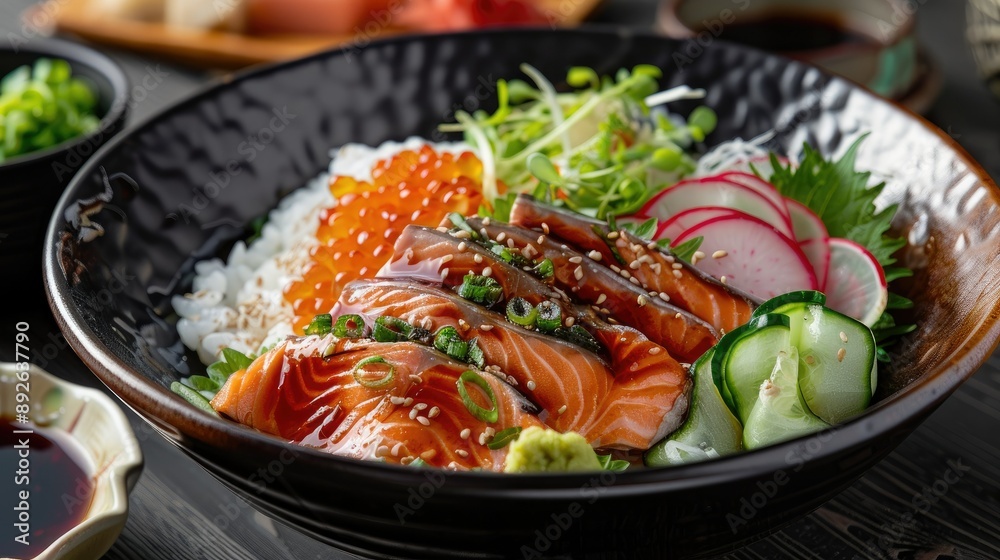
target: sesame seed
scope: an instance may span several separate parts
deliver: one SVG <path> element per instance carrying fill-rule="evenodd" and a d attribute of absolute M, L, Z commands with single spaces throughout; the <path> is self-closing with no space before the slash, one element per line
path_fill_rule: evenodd
<path fill-rule="evenodd" d="M 481 228 L 479 231 L 481 235 L 483 238 L 487 238 L 489 237 L 488 232 L 486 229 L 487 228 Z"/>
<path fill-rule="evenodd" d="M 410 374 L 409 377 L 414 383 L 421 383 L 422 379 L 419 375 L 415 374 Z"/>
<path fill-rule="evenodd" d="M 607 298 L 606 294 L 602 293 L 601 293 L 597 299 L 595 303 L 599 305 L 602 304 L 605 300 L 606 302 Z"/>
<path fill-rule="evenodd" d="M 468 428 L 466 428 L 460 431 L 460 438 L 464 440 L 469 438 L 471 434 L 471 430 Z"/>
<path fill-rule="evenodd" d="M 660 353 L 661 349 L 661 348 L 657 346 L 654 346 L 649 348 L 648 353 L 651 355 L 656 355 Z"/>
<path fill-rule="evenodd" d="M 661 273 L 662 269 L 662 265 L 659 263 L 655 263 L 650 266 L 650 267 L 653 272 L 658 275 Z"/>
<path fill-rule="evenodd" d="M 493 326 L 488 324 L 484 324 L 480 326 L 479 330 L 486 332 L 487 332 L 493 329 Z"/>
<path fill-rule="evenodd" d="M 444 268 L 441 272 L 441 278 L 443 279 L 447 278 L 450 272 L 450 269 L 448 268 Z"/>
<path fill-rule="evenodd" d="M 419 412 L 419 410 L 415 408 L 412 408 L 409 413 L 409 417 L 411 420 L 416 418 Z"/>
<path fill-rule="evenodd" d="M 459 326 L 464 330 L 468 330 L 470 327 L 468 323 L 463 319 L 459 319 L 458 322 Z"/>
<path fill-rule="evenodd" d="M 640 268 L 641 264 L 638 260 L 634 260 L 629 264 L 629 268 L 633 270 L 637 270 Z"/>
<path fill-rule="evenodd" d="M 624 269 L 620 271 L 620 275 L 625 278 L 627 279 L 631 278 L 631 274 L 626 270 L 624 270 Z"/>
<path fill-rule="evenodd" d="M 521 251 L 522 256 L 529 259 L 534 258 L 538 253 L 534 246 L 528 243 Z"/>
<path fill-rule="evenodd" d="M 677 270 L 679 270 L 683 268 L 683 265 L 680 263 L 675 263 L 671 265 L 672 269 Z"/>
<path fill-rule="evenodd" d="M 486 435 L 485 433 L 481 433 L 478 438 L 478 441 L 480 445 L 485 445 L 486 443 Z"/>
<path fill-rule="evenodd" d="M 405 466 L 408 465 L 414 461 L 416 459 L 413 457 L 403 457 L 400 461 L 401 464 Z"/>
<path fill-rule="evenodd" d="M 475 254 L 474 257 L 474 262 L 478 264 L 480 264 L 483 262 L 483 258 L 481 255 L 477 254 Z"/>
<path fill-rule="evenodd" d="M 488 437 L 492 437 L 496 434 L 496 430 L 495 429 L 491 427 L 487 427 L 484 431 L 485 435 Z"/>
<path fill-rule="evenodd" d="M 536 384 L 533 380 L 529 380 L 526 384 L 527 389 L 532 391 L 536 388 Z"/>
<path fill-rule="evenodd" d="M 560 247 L 560 248 L 565 251 L 570 249 L 569 248 L 566 244 L 561 244 Z"/>
<path fill-rule="evenodd" d="M 397 405 L 402 405 L 405 400 L 404 398 L 395 396 L 391 396 L 389 400 L 392 404 Z"/>
<path fill-rule="evenodd" d="M 424 410 L 428 408 L 428 405 L 425 403 L 418 403 L 412 407 L 415 410 L 420 411 Z"/>
<path fill-rule="evenodd" d="M 648 294 L 651 297 L 656 297 L 658 296 L 658 292 L 654 291 L 649 291 Z"/>
<path fill-rule="evenodd" d="M 486 217 L 482 220 L 482 224 L 487 227 L 491 225 L 491 219 L 490 217 Z"/>
<path fill-rule="evenodd" d="M 398 442 L 392 447 L 391 451 L 391 455 L 394 457 L 398 457 L 400 451 L 403 444 L 402 442 Z"/>
<path fill-rule="evenodd" d="M 583 277 L 583 272 L 582 267 L 578 267 L 573 272 L 574 276 L 578 281 L 582 279 Z"/>
<path fill-rule="evenodd" d="M 388 454 L 389 450 L 388 446 L 384 445 L 381 445 L 377 447 L 375 454 L 376 457 L 382 457 Z"/>
<path fill-rule="evenodd" d="M 404 399 L 403 406 L 405 406 L 407 407 L 413 404 L 413 399 L 412 397 L 408 397 Z"/>
<path fill-rule="evenodd" d="M 637 362 L 633 362 L 629 368 L 630 371 L 633 372 L 637 371 L 639 367 Z"/>
<path fill-rule="evenodd" d="M 429 410 L 428 414 L 428 418 L 434 418 L 440 414 L 440 408 L 436 406 L 434 406 Z"/>
<path fill-rule="evenodd" d="M 450 231 L 448 229 L 448 228 L 441 226 L 443 227 L 438 227 L 435 229 L 439 232 L 443 232 L 442 233 Z"/>
<path fill-rule="evenodd" d="M 458 449 L 454 452 L 458 455 L 464 458 L 468 458 L 469 454 L 466 450 Z"/>
<path fill-rule="evenodd" d="M 634 244 L 630 244 L 630 250 L 634 253 L 639 253 L 643 248 L 640 244 L 636 244 L 632 243 Z"/>
<path fill-rule="evenodd" d="M 706 258 L 706 254 L 703 252 L 699 250 L 700 251 L 696 251 L 693 255 L 693 257 L 698 259 L 702 259 Z"/>
<path fill-rule="evenodd" d="M 840 338 L 845 344 L 848 342 L 848 338 L 845 332 L 841 331 L 839 334 Z"/>
<path fill-rule="evenodd" d="M 546 239 L 545 235 L 541 235 L 537 238 L 536 242 L 540 245 L 544 244 Z"/>
<path fill-rule="evenodd" d="M 656 243 L 654 242 L 649 242 L 646 246 L 647 249 L 651 251 L 656 250 L 658 247 Z"/>
<path fill-rule="evenodd" d="M 664 259 L 668 262 L 672 263 L 676 260 L 674 256 L 672 255 L 664 255 Z"/>
<path fill-rule="evenodd" d="M 838 351 L 837 356 L 838 362 L 842 362 L 846 356 L 847 350 L 846 352 L 846 348 L 840 348 Z"/>
<path fill-rule="evenodd" d="M 450 254 L 449 254 L 442 257 L 441 257 L 440 261 L 443 265 L 443 263 L 447 263 L 453 260 L 454 256 Z"/>
<path fill-rule="evenodd" d="M 432 459 L 436 456 L 436 450 L 432 449 L 424 452 L 420 454 L 420 457 L 426 461 L 428 461 Z"/>
<path fill-rule="evenodd" d="M 462 241 L 458 246 L 458 251 L 460 252 L 464 252 L 467 248 L 468 247 L 466 243 L 467 242 Z"/>
<path fill-rule="evenodd" d="M 640 263 L 652 263 L 654 262 L 653 258 L 647 254 L 639 257 L 637 260 Z"/>
<path fill-rule="evenodd" d="M 600 311 L 602 313 L 608 315 L 611 313 L 609 309 L 607 308 L 601 308 Z M 608 320 L 613 321 L 614 321 L 613 317 Z"/>
<path fill-rule="evenodd" d="M 813 356 L 811 355 L 809 355 L 805 357 L 805 362 L 810 365 L 813 365 L 815 362 L 815 360 Z"/>
<path fill-rule="evenodd" d="M 419 423 L 425 426 L 429 426 L 430 425 L 430 421 L 427 417 L 419 416 L 415 418 Z"/>
<path fill-rule="evenodd" d="M 722 275 L 720 279 L 720 282 L 723 284 L 727 284 L 727 277 L 724 275 Z"/>
<path fill-rule="evenodd" d="M 670 302 L 670 296 L 664 292 L 660 292 L 658 297 L 662 300 L 666 302 Z"/>
<path fill-rule="evenodd" d="M 639 280 L 635 277 L 632 277 L 628 280 L 632 283 L 636 285 L 640 285 L 640 284 Z"/>
<path fill-rule="evenodd" d="M 568 259 L 570 263 L 576 264 L 580 264 L 583 260 L 581 256 L 575 256 Z"/>
<path fill-rule="evenodd" d="M 571 316 L 565 319 L 564 323 L 567 328 L 572 327 L 575 323 L 575 318 Z"/>
<path fill-rule="evenodd" d="M 515 243 L 513 238 L 508 238 L 507 241 L 507 246 L 512 249 L 515 247 Z"/>
<path fill-rule="evenodd" d="M 561 406 L 557 412 L 560 415 L 564 414 L 567 410 L 568 406 L 564 404 L 565 405 Z"/>
<path fill-rule="evenodd" d="M 506 233 L 502 232 L 496 237 L 496 241 L 499 243 L 502 243 L 506 237 Z"/>
<path fill-rule="evenodd" d="M 616 231 L 612 231 L 614 232 L 611 232 L 607 235 L 608 239 L 616 239 L 619 237 L 619 233 Z"/>
<path fill-rule="evenodd" d="M 681 312 L 677 312 L 674 317 L 675 319 L 679 319 L 678 320 L 683 318 L 683 316 Z"/>
<path fill-rule="evenodd" d="M 713 251 L 712 258 L 716 259 L 720 259 L 726 257 L 728 254 L 728 252 L 724 250 L 718 250 L 714 252 Z"/>
<path fill-rule="evenodd" d="M 490 277 L 491 276 L 493 271 L 491 267 L 485 267 L 482 272 L 482 276 L 486 277 Z"/>
<path fill-rule="evenodd" d="M 550 233 L 550 231 L 549 227 L 546 222 L 545 224 L 544 221 L 541 225 L 541 227 L 543 231 L 546 235 Z"/>
<path fill-rule="evenodd" d="M 644 307 L 648 302 L 648 301 L 647 297 L 643 295 L 639 295 L 637 298 L 637 305 L 640 307 Z"/>
<path fill-rule="evenodd" d="M 596 261 L 601 261 L 602 257 L 601 253 L 595 250 L 591 250 L 588 254 L 588 257 Z"/>
<path fill-rule="evenodd" d="M 617 274 L 621 272 L 621 268 L 615 265 L 610 265 L 610 269 L 615 273 Z"/>
<path fill-rule="evenodd" d="M 460 230 L 451 234 L 453 237 L 461 239 L 468 239 L 471 237 L 470 233 L 464 230 Z"/>

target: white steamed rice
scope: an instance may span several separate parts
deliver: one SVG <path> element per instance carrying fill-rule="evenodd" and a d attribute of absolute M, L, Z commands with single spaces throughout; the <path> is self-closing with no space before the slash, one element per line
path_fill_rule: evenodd
<path fill-rule="evenodd" d="M 181 318 L 176 327 L 184 345 L 195 351 L 204 365 L 217 361 L 224 346 L 247 354 L 255 352 L 292 334 L 293 309 L 283 298 L 283 287 L 300 275 L 309 261 L 309 249 L 317 243 L 315 235 L 321 210 L 336 205 L 328 187 L 330 176 L 347 176 L 370 182 L 370 169 L 379 160 L 388 158 L 401 151 L 429 144 L 438 151 L 456 153 L 474 150 L 465 143 L 435 143 L 414 137 L 402 142 L 387 142 L 376 148 L 358 144 L 349 144 L 331 152 L 332 161 L 329 169 L 286 197 L 271 211 L 259 237 L 248 246 L 242 241 L 238 241 L 225 261 L 217 258 L 196 263 L 192 293 L 172 298 L 173 307 Z"/>

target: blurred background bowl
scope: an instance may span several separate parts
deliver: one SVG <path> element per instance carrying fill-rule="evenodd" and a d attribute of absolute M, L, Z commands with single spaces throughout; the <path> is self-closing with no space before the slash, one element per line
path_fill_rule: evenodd
<path fill-rule="evenodd" d="M 128 111 L 129 82 L 121 68 L 107 56 L 81 45 L 57 40 L 46 40 L 28 43 L 6 42 L 0 49 L 0 77 L 21 66 L 31 66 L 40 58 L 63 59 L 69 63 L 74 77 L 82 78 L 93 88 L 97 96 L 96 115 L 101 119 L 98 129 L 88 135 L 83 135 L 49 148 L 11 158 L 0 165 L 0 269 L 17 272 L 7 278 L 20 290 L 19 295 L 32 296 L 41 294 L 41 256 L 45 226 L 62 192 L 80 166 L 101 146 L 124 127 Z M 31 294 L 23 294 L 23 290 L 31 290 Z"/>

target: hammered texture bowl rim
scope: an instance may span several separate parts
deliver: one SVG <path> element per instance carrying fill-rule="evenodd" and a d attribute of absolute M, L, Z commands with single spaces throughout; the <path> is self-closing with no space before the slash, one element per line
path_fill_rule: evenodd
<path fill-rule="evenodd" d="M 140 445 L 127 418 L 116 402 L 100 390 L 69 382 L 31 363 L 29 370 L 32 378 L 42 378 L 53 387 L 62 390 L 66 398 L 81 403 L 82 407 L 95 407 L 101 410 L 118 431 L 121 438 L 113 441 L 121 448 L 105 469 L 82 444 L 77 443 L 78 450 L 99 470 L 94 475 L 108 480 L 112 501 L 108 509 L 95 514 L 91 507 L 80 521 L 55 540 L 35 558 L 42 560 L 57 560 L 67 554 L 72 554 L 77 547 L 85 545 L 90 539 L 114 527 L 119 531 L 126 525 L 129 509 L 130 479 L 134 479 L 134 474 L 142 469 L 144 460 Z M 11 362 L 0 362 L 0 374 L 11 374 L 15 372 L 15 364 Z M 66 436 L 75 440 L 85 440 L 74 432 Z"/>
<path fill-rule="evenodd" d="M 161 431 L 181 441 L 240 448 L 244 453 L 296 451 L 298 460 L 312 467 L 335 466 L 345 474 L 407 484 L 420 483 L 424 476 L 416 469 L 341 457 L 286 442 L 237 423 L 204 414 L 171 393 L 169 389 L 135 373 L 97 338 L 72 302 L 68 283 L 60 268 L 59 241 L 63 225 L 61 215 L 86 177 L 95 172 L 104 156 L 141 134 L 144 130 L 249 79 L 265 78 L 328 57 L 344 56 L 344 49 L 332 49 L 294 60 L 244 70 L 162 110 L 108 142 L 80 169 L 65 191 L 48 226 L 44 258 L 44 282 L 48 302 L 67 340 L 86 365 L 121 399 Z M 962 343 L 961 350 L 945 358 L 932 376 L 923 375 L 861 415 L 833 428 L 814 458 L 831 457 L 848 450 L 863 447 L 868 440 L 884 433 L 899 430 L 914 418 L 931 411 L 984 364 L 1000 340 L 1000 296 L 987 315 Z M 800 448 L 808 438 L 800 438 L 761 449 L 700 463 L 622 473 L 607 491 L 610 496 L 621 497 L 712 485 L 729 479 L 768 475 L 781 468 L 788 454 Z M 514 476 L 485 472 L 469 473 L 457 472 L 449 475 L 449 489 L 461 495 L 572 499 L 590 474 L 529 474 Z M 424 41 L 443 41 L 474 36 L 478 38 L 556 33 L 568 37 L 602 36 L 657 41 L 665 45 L 684 43 L 652 32 L 593 27 L 586 29 L 554 30 L 547 28 L 506 29 L 421 36 L 399 36 L 372 42 L 368 48 Z M 989 202 L 1000 209 L 1000 191 L 984 169 L 947 134 L 913 112 L 840 78 L 830 77 L 901 117 L 915 120 L 942 141 L 989 192 Z M 748 48 L 719 40 L 713 48 Z M 788 60 L 776 55 L 762 54 L 785 65 Z"/>
<path fill-rule="evenodd" d="M 114 128 L 114 123 L 127 118 L 129 107 L 130 82 L 122 67 L 107 55 L 85 45 L 59 39 L 47 38 L 43 40 L 30 41 L 26 46 L 16 49 L 5 47 L 1 49 L 4 53 L 26 54 L 36 59 L 48 57 L 62 58 L 70 63 L 71 67 L 78 66 L 87 67 L 103 76 L 112 85 L 113 95 L 109 102 L 108 110 L 102 115 L 97 129 L 90 133 L 73 138 L 51 147 L 17 156 L 0 165 L 0 173 L 10 170 L 28 166 L 77 150 L 81 146 L 90 142 Z"/>

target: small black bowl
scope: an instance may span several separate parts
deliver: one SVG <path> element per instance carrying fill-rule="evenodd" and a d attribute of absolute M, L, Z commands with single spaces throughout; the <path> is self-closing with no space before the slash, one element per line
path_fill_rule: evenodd
<path fill-rule="evenodd" d="M 119 397 L 218 478 L 259 509 L 307 533 L 353 551 L 393 558 L 670 558 L 723 551 L 796 520 L 840 492 L 891 451 L 986 360 L 1000 337 L 1000 192 L 986 174 L 947 135 L 907 111 L 813 67 L 717 40 L 708 46 L 638 33 L 585 30 L 510 30 L 377 41 L 355 53 L 333 51 L 248 73 L 206 90 L 111 141 L 79 172 L 57 207 L 48 232 L 45 262 L 46 295 L 70 346 Z M 558 82 L 571 66 L 588 65 L 605 75 L 644 62 L 664 69 L 663 86 L 703 87 L 720 120 L 708 144 L 775 130 L 774 147 L 795 157 L 806 140 L 827 156 L 841 153 L 861 134 L 869 131 L 857 163 L 887 181 L 878 203 L 900 205 L 892 230 L 911 241 L 897 256 L 916 273 L 900 291 L 914 300 L 918 329 L 893 348 L 893 363 L 880 370 L 878 401 L 867 413 L 820 434 L 704 463 L 615 474 L 511 475 L 442 472 L 353 460 L 294 445 L 195 409 L 167 389 L 177 377 L 205 371 L 197 359 L 187 359 L 175 328 L 169 296 L 189 290 L 193 264 L 222 250 L 283 195 L 328 167 L 330 148 L 352 141 L 374 144 L 415 134 L 440 139 L 435 127 L 460 108 L 491 110 L 495 80 L 520 76 L 518 66 L 527 61 Z M 80 217 L 81 212 L 106 232 L 97 238 Z M 266 139 L 259 149 L 248 150 L 248 139 Z M 673 107 L 686 115 L 694 102 Z"/>
<path fill-rule="evenodd" d="M 9 159 L 0 165 L 0 270 L 19 271 L 14 280 L 18 289 L 29 289 L 41 295 L 40 286 L 42 249 L 45 227 L 56 203 L 75 173 L 98 148 L 123 129 L 128 111 L 129 82 L 121 68 L 107 56 L 84 46 L 60 40 L 47 40 L 18 45 L 6 45 L 0 49 L 0 77 L 23 65 L 32 66 L 39 58 L 64 59 L 70 64 L 74 77 L 80 77 L 95 89 L 98 100 L 96 113 L 101 119 L 99 128 L 91 134 L 79 136 L 55 146 Z"/>

